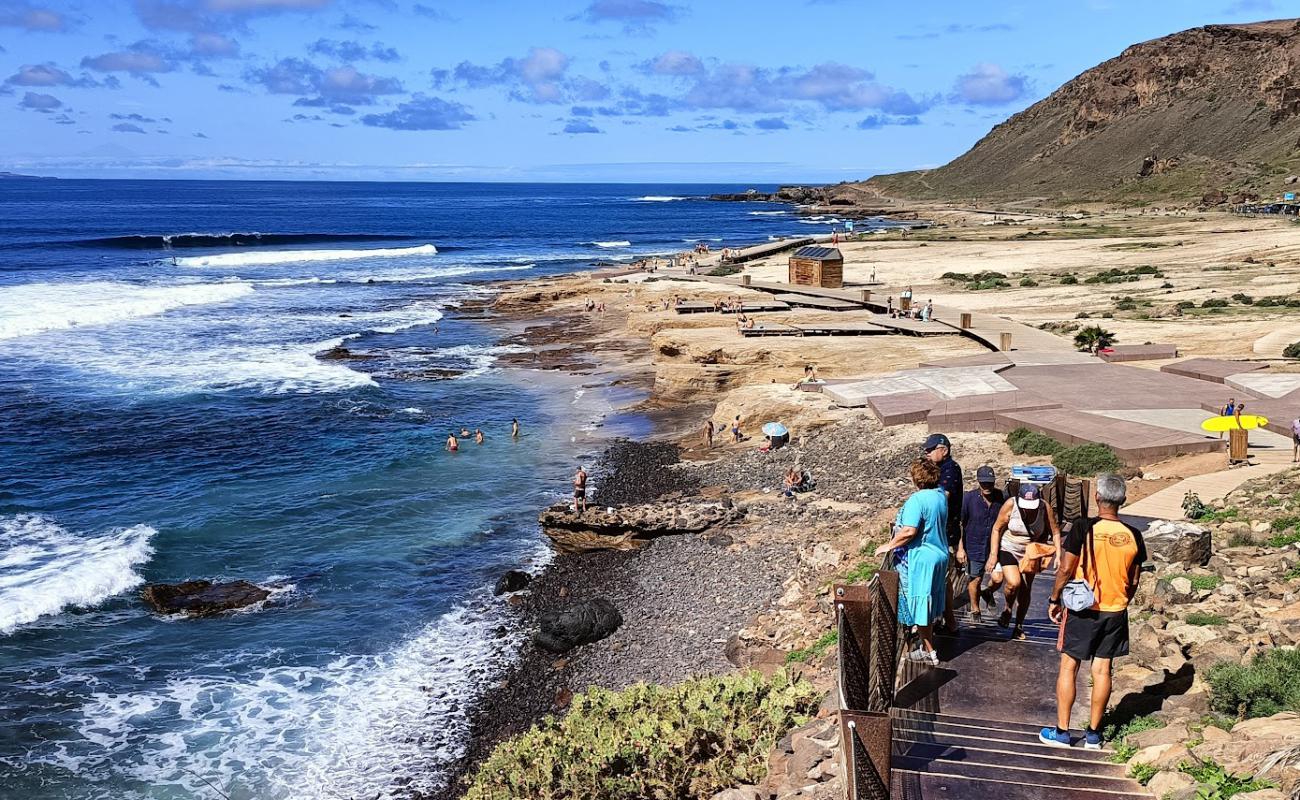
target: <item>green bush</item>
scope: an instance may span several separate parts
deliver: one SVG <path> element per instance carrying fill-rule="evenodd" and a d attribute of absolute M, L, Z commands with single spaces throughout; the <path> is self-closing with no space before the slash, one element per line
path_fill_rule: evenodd
<path fill-rule="evenodd" d="M 1227 623 L 1227 619 L 1221 615 L 1202 612 L 1191 612 L 1186 615 L 1184 620 L 1187 624 L 1195 626 L 1219 626 Z"/>
<path fill-rule="evenodd" d="M 1063 285 L 1077 285 L 1079 282 L 1077 277 L 1073 275 L 1066 275 L 1061 279 L 1060 283 Z"/>
<path fill-rule="evenodd" d="M 1254 304 L 1254 299 L 1250 296 L 1239 292 L 1232 295 L 1231 299 L 1245 305 L 1250 305 Z"/>
<path fill-rule="evenodd" d="M 1037 281 L 1030 277 L 1023 277 L 1019 282 L 1019 286 L 1024 287 L 1036 287 L 1039 285 Z"/>
<path fill-rule="evenodd" d="M 1074 476 L 1092 476 L 1102 473 L 1118 471 L 1122 466 L 1122 462 L 1108 446 L 1094 443 L 1090 443 L 1062 449 L 1053 455 L 1052 463 L 1057 469 Z"/>
<path fill-rule="evenodd" d="M 1197 591 L 1211 591 L 1217 588 L 1221 584 L 1223 579 L 1217 575 L 1205 575 L 1185 574 L 1181 576 L 1187 578 L 1191 584 L 1193 589 Z"/>
<path fill-rule="evenodd" d="M 1126 297 L 1116 302 L 1115 309 L 1119 311 L 1129 311 L 1134 310 L 1138 307 L 1136 301 L 1130 297 Z"/>
<path fill-rule="evenodd" d="M 1114 751 L 1109 760 L 1118 763 L 1127 762 L 1139 750 L 1135 746 L 1128 744 L 1127 740 L 1129 736 L 1149 730 L 1165 727 L 1166 723 L 1149 715 L 1143 715 L 1131 719 L 1123 724 L 1111 723 L 1103 723 L 1103 737 L 1114 745 Z"/>
<path fill-rule="evenodd" d="M 1159 772 L 1159 769 L 1153 765 L 1148 763 L 1138 763 L 1131 765 L 1128 772 L 1130 776 L 1140 784 L 1144 786 L 1148 784 L 1153 777 Z"/>
<path fill-rule="evenodd" d="M 1012 452 L 1017 455 L 1040 456 L 1054 455 L 1065 447 L 1062 443 L 1046 435 L 1035 432 L 1027 431 L 1025 435 L 1019 437 L 1013 442 L 1008 436 L 1008 444 Z"/>
<path fill-rule="evenodd" d="M 1181 310 L 1185 310 L 1195 308 L 1196 304 L 1192 301 L 1183 300 L 1177 303 L 1176 307 Z"/>
<path fill-rule="evenodd" d="M 1221 663 L 1210 668 L 1205 676 L 1211 691 L 1211 708 L 1215 711 L 1242 719 L 1273 715 L 1285 710 L 1300 710 L 1300 651 L 1273 649 L 1258 654 L 1250 664 Z"/>
<path fill-rule="evenodd" d="M 710 276 L 723 277 L 733 275 L 742 272 L 743 268 L 735 265 L 720 265 L 705 273 Z"/>
<path fill-rule="evenodd" d="M 1077 350 L 1084 351 L 1106 348 L 1114 344 L 1115 338 L 1114 334 L 1098 325 L 1090 325 L 1082 328 L 1074 335 L 1073 342 Z"/>
<path fill-rule="evenodd" d="M 1275 534 L 1266 543 L 1271 547 L 1278 548 L 1285 547 L 1300 542 L 1300 531 L 1293 531 Z"/>
<path fill-rule="evenodd" d="M 1283 356 L 1287 358 L 1300 359 L 1300 342 L 1289 344 L 1283 351 Z"/>
<path fill-rule="evenodd" d="M 1223 308 L 1229 306 L 1230 304 L 1228 300 L 1221 298 L 1210 298 L 1205 300 L 1201 303 L 1201 307 L 1209 309 L 1214 308 Z"/>
<path fill-rule="evenodd" d="M 768 752 L 788 729 L 804 723 L 815 710 L 820 694 L 806 681 L 793 682 L 782 672 L 768 679 L 755 672 L 693 679 L 669 687 L 639 684 L 618 693 L 594 686 L 574 698 L 567 714 L 559 718 L 550 715 L 522 734 L 499 744 L 475 773 L 465 796 L 469 800 L 513 800 L 517 798 L 546 798 L 550 800 L 617 800 L 623 798 L 663 798 L 667 800 L 702 800 L 736 784 L 758 784 L 766 774 Z"/>

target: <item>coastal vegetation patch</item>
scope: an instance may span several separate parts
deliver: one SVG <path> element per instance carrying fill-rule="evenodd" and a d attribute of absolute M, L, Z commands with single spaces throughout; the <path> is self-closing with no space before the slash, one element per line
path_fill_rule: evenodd
<path fill-rule="evenodd" d="M 1142 265 L 1126 270 L 1118 268 L 1111 268 L 1084 279 L 1084 284 L 1113 284 L 1139 281 L 1146 278 L 1165 278 L 1164 273 L 1154 266 Z"/>
<path fill-rule="evenodd" d="M 553 800 L 609 800 L 632 797 L 671 800 L 704 800 L 738 783 L 755 785 L 766 776 L 768 752 L 788 729 L 807 723 L 821 696 L 806 680 L 793 680 L 781 670 L 768 679 L 753 671 L 717 677 L 694 678 L 671 686 L 638 684 L 618 692 L 593 686 L 575 697 L 564 717 L 547 716 L 527 732 L 499 744 L 474 775 L 465 797 L 471 800 L 513 800 L 526 797 Z"/>
<path fill-rule="evenodd" d="M 1270 716 L 1285 711 L 1300 711 L 1300 651 L 1274 649 L 1259 653 L 1247 664 L 1224 662 L 1211 667 L 1205 676 L 1211 690 L 1211 710 L 1242 719 Z"/>
<path fill-rule="evenodd" d="M 1112 449 L 1104 444 L 1088 443 L 1062 449 L 1053 455 L 1052 462 L 1057 469 L 1069 475 L 1082 476 L 1093 476 L 1097 474 L 1120 471 L 1122 462 Z"/>
<path fill-rule="evenodd" d="M 1013 454 L 1033 456 L 1048 456 L 1053 455 L 1065 448 L 1064 444 L 1044 434 L 1032 431 L 1026 428 L 1021 427 L 1013 430 L 1007 436 L 1007 443 Z"/>
<path fill-rule="evenodd" d="M 1009 288 L 1010 284 L 1005 274 L 994 271 L 984 271 L 973 273 L 950 272 L 940 275 L 941 279 L 954 283 L 963 284 L 965 289 L 972 291 L 978 291 L 992 289 Z"/>

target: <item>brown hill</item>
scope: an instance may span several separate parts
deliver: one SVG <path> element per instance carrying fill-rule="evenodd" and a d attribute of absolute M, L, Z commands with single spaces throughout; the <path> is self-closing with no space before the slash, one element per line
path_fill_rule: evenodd
<path fill-rule="evenodd" d="M 968 152 L 939 169 L 876 176 L 863 187 L 887 195 L 917 199 L 953 198 L 1087 200 L 1114 202 L 1187 201 L 1215 192 L 1274 194 L 1300 169 L 1300 20 L 1291 19 L 1242 25 L 1208 25 L 1132 46 L 1119 56 L 1079 75 L 1044 99 L 995 127 Z"/>

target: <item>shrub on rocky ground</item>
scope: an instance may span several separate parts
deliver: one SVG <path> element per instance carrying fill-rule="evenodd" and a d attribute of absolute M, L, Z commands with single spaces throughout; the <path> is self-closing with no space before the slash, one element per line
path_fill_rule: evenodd
<path fill-rule="evenodd" d="M 1197 800 L 1225 800 L 1237 795 L 1274 787 L 1271 782 L 1256 779 L 1248 775 L 1240 775 L 1229 772 L 1221 765 L 1211 761 L 1198 761 L 1185 764 L 1181 767 L 1181 771 L 1192 777 L 1198 784 L 1196 796 Z"/>
<path fill-rule="evenodd" d="M 706 275 L 721 277 L 733 275 L 743 271 L 743 267 L 732 265 L 720 265 L 709 271 Z"/>
<path fill-rule="evenodd" d="M 1206 676 L 1211 692 L 1211 706 L 1213 710 L 1243 719 L 1273 715 L 1285 710 L 1300 710 L 1300 651 L 1276 649 L 1260 653 L 1250 664 L 1221 663 L 1211 667 Z"/>
<path fill-rule="evenodd" d="M 1008 445 L 1012 452 L 1018 455 L 1041 456 L 1053 455 L 1065 447 L 1062 443 L 1048 436 L 1022 428 L 1018 428 L 1008 435 Z"/>
<path fill-rule="evenodd" d="M 1101 473 L 1116 472 L 1122 467 L 1122 462 L 1109 446 L 1093 443 L 1089 443 L 1062 449 L 1054 454 L 1052 460 L 1054 466 L 1067 474 L 1082 477 L 1090 477 Z"/>
<path fill-rule="evenodd" d="M 1295 342 L 1286 347 L 1283 352 L 1283 356 L 1287 358 L 1300 358 L 1300 342 Z"/>
<path fill-rule="evenodd" d="M 807 681 L 792 681 L 782 671 L 770 678 L 753 672 L 688 680 L 670 687 L 640 684 L 618 693 L 594 686 L 574 698 L 567 714 L 561 718 L 547 717 L 523 734 L 500 744 L 478 769 L 465 795 L 469 800 L 505 800 L 524 797 L 545 797 L 554 800 L 610 800 L 627 797 L 656 797 L 677 800 L 702 800 L 739 783 L 756 784 L 765 777 L 768 753 L 787 729 L 805 723 L 821 698 Z"/>

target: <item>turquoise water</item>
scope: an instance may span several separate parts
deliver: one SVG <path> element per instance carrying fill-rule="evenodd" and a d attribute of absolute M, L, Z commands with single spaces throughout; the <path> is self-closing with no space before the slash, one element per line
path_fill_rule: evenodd
<path fill-rule="evenodd" d="M 691 198 L 745 187 L 435 185 L 10 181 L 0 184 L 0 683 L 0 796 L 29 798 L 277 798 L 403 797 L 440 790 L 440 771 L 465 743 L 465 710 L 512 656 L 521 633 L 487 589 L 502 570 L 546 561 L 535 523 L 537 510 L 565 488 L 576 457 L 596 449 L 594 425 L 614 413 L 614 397 L 493 367 L 498 331 L 452 314 L 457 303 L 484 295 L 483 280 L 529 277 L 685 248 L 699 237 L 732 246 L 821 229 L 764 204 L 720 204 Z M 148 613 L 136 599 L 139 584 L 192 578 L 247 579 L 276 589 L 264 608 L 203 620 L 167 619 Z M 448 431 L 483 428 L 487 444 L 443 452 Z M 322 362 L 315 354 L 341 343 L 374 359 Z M 451 381 L 421 377 L 433 367 L 460 371 Z M 526 436 L 511 442 L 508 422 L 516 416 Z"/>

